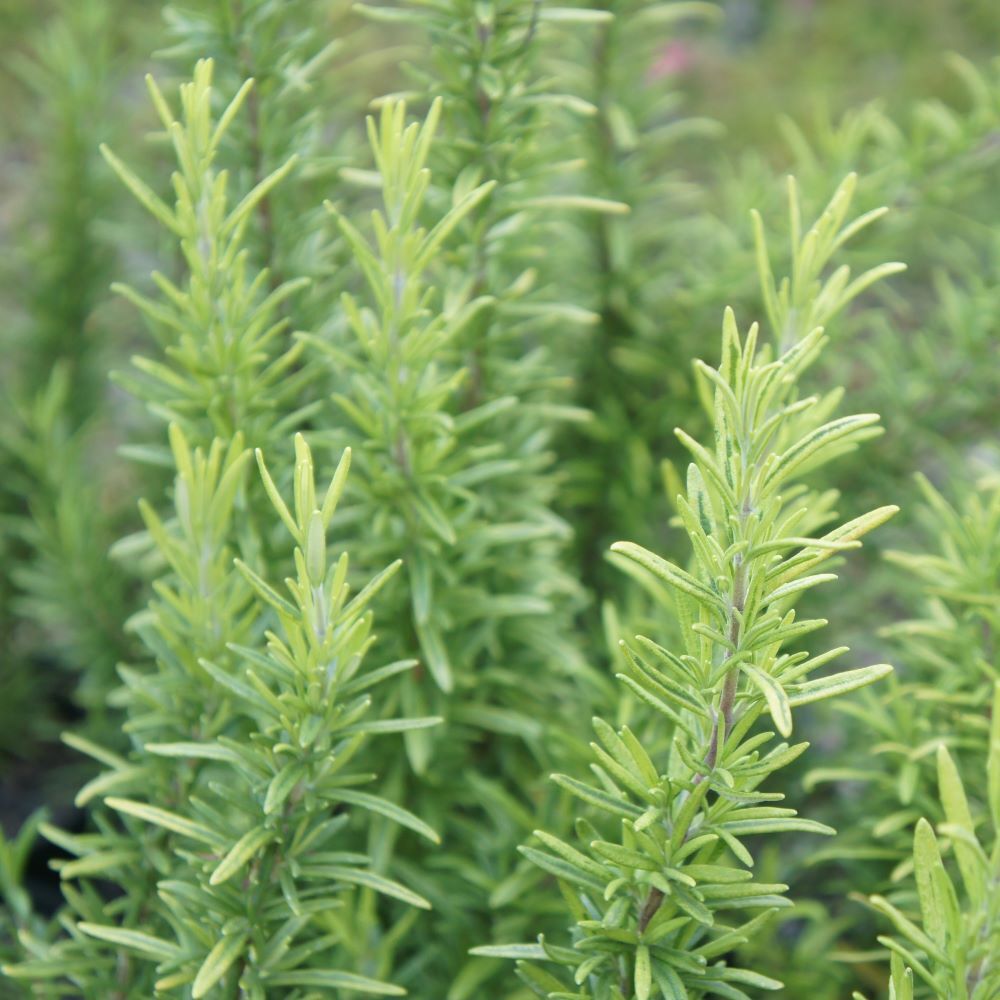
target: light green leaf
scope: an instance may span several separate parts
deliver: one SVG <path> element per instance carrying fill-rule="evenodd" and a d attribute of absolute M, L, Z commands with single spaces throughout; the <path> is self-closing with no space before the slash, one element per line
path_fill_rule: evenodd
<path fill-rule="evenodd" d="M 954 762 L 946 747 L 942 745 L 938 747 L 937 762 L 939 791 L 948 823 L 960 828 L 975 842 L 976 838 L 973 820 L 962 782 Z M 989 875 L 981 863 L 981 851 L 959 837 L 953 837 L 953 847 L 965 888 L 970 900 L 976 909 L 980 906 Z"/>
<path fill-rule="evenodd" d="M 209 828 L 185 818 L 175 813 L 150 805 L 132 800 L 109 797 L 105 801 L 108 806 L 118 811 L 189 838 L 217 846 L 220 841 L 220 836 Z"/>
<path fill-rule="evenodd" d="M 579 798 L 597 807 L 626 818 L 636 819 L 642 814 L 642 810 L 625 799 L 599 790 L 568 776 L 556 774 L 551 779 L 557 784 L 571 792 Z"/>
<path fill-rule="evenodd" d="M 176 960 L 181 951 L 176 945 L 149 934 L 131 929 L 101 925 L 88 922 L 80 922 L 77 926 L 85 934 L 138 952 L 160 962 Z"/>
<path fill-rule="evenodd" d="M 642 547 L 631 542 L 616 542 L 611 547 L 611 551 L 622 555 L 643 567 L 668 584 L 694 598 L 698 601 L 721 612 L 725 612 L 725 603 L 719 595 L 680 568 Z"/>
<path fill-rule="evenodd" d="M 273 839 L 275 835 L 273 831 L 262 826 L 258 826 L 249 831 L 239 839 L 225 856 L 213 872 L 209 880 L 209 885 L 216 885 L 221 884 L 238 872 L 255 854 Z"/>
<path fill-rule="evenodd" d="M 288 618 L 294 619 L 298 616 L 295 607 L 286 600 L 273 588 L 240 559 L 235 559 L 234 563 L 239 570 L 253 587 L 261 598 L 281 614 Z M 301 533 L 297 533 L 297 539 Z"/>
<path fill-rule="evenodd" d="M 350 789 L 337 789 L 330 793 L 331 797 L 347 803 L 352 804 L 387 817 L 417 833 L 436 844 L 440 842 L 440 837 L 429 825 L 408 810 L 388 800 L 369 793 Z"/>
<path fill-rule="evenodd" d="M 223 936 L 214 946 L 199 969 L 192 987 L 192 997 L 196 1000 L 201 1000 L 226 974 L 243 952 L 248 935 L 247 930 L 238 933 Z"/>
<path fill-rule="evenodd" d="M 414 261 L 414 269 L 419 272 L 426 267 L 440 246 L 460 223 L 496 186 L 496 181 L 488 181 L 469 192 L 428 234 Z"/>
<path fill-rule="evenodd" d="M 539 14 L 540 19 L 545 21 L 577 24 L 606 23 L 612 20 L 613 16 L 610 11 L 588 9 L 553 7 L 544 7 Z"/>
<path fill-rule="evenodd" d="M 791 734 L 793 725 L 789 700 L 779 682 L 769 675 L 747 663 L 739 665 L 765 698 L 771 715 L 779 731 L 783 736 L 787 737 Z"/>
<path fill-rule="evenodd" d="M 528 959 L 547 960 L 548 956 L 542 946 L 537 944 L 526 943 L 524 944 L 490 945 L 473 947 L 469 950 L 469 954 L 484 957 L 489 957 L 513 959 Z"/>
<path fill-rule="evenodd" d="M 169 230 L 176 235 L 182 235 L 180 226 L 174 214 L 160 198 L 105 145 L 101 144 L 99 148 L 102 155 L 121 180 L 143 206 Z"/>
<path fill-rule="evenodd" d="M 134 867 L 140 861 L 140 853 L 135 849 L 119 849 L 121 850 L 102 851 L 90 854 L 76 860 L 61 864 L 58 870 L 61 879 L 73 879 L 90 877 L 118 869 L 128 869 Z"/>
<path fill-rule="evenodd" d="M 742 836 L 753 834 L 763 834 L 792 831 L 813 833 L 831 836 L 837 833 L 835 829 L 825 824 L 809 819 L 797 817 L 739 820 L 725 823 L 720 829 Z"/>
<path fill-rule="evenodd" d="M 273 777 L 269 783 L 263 807 L 265 815 L 271 815 L 280 809 L 299 781 L 306 777 L 308 769 L 304 763 L 298 760 L 294 760 L 287 764 Z"/>
<path fill-rule="evenodd" d="M 134 766 L 117 770 L 105 771 L 81 787 L 74 799 L 75 805 L 82 808 L 93 798 L 105 795 L 112 790 L 127 791 L 132 786 L 140 784 L 148 778 L 148 772 L 145 766 Z"/>
<path fill-rule="evenodd" d="M 430 623 L 424 625 L 416 621 L 415 625 L 426 665 L 438 686 L 446 693 L 450 692 L 453 687 L 453 678 L 451 665 L 447 650 L 437 627 Z"/>
<path fill-rule="evenodd" d="M 785 986 L 782 982 L 747 969 L 727 968 L 722 971 L 722 978 L 730 982 L 736 982 L 756 988 L 772 991 L 781 989 Z"/>
<path fill-rule="evenodd" d="M 825 453 L 835 446 L 842 445 L 855 439 L 879 421 L 878 414 L 860 414 L 836 419 L 812 431 L 782 454 L 769 471 L 767 478 L 768 484 L 775 487 L 798 472 L 806 470 L 821 461 Z"/>
<path fill-rule="evenodd" d="M 946 945 L 948 924 L 947 913 L 949 902 L 944 883 L 947 878 L 933 829 L 926 820 L 922 819 L 917 823 L 914 838 L 914 867 L 923 924 L 930 937 L 941 947 Z"/>
<path fill-rule="evenodd" d="M 574 864 L 558 857 L 553 856 L 523 844 L 518 849 L 520 853 L 535 865 L 557 878 L 582 887 L 598 894 L 603 894 L 606 884 L 604 880 L 598 880 Z"/>
<path fill-rule="evenodd" d="M 333 879 L 365 887 L 422 909 L 431 909 L 431 903 L 420 895 L 397 882 L 367 869 L 360 869 L 337 865 L 318 864 L 301 866 L 303 873 L 315 878 Z"/>
<path fill-rule="evenodd" d="M 423 717 L 390 719 L 361 722 L 352 725 L 338 731 L 340 736 L 352 735 L 356 733 L 361 733 L 370 735 L 405 732 L 415 730 L 431 728 L 440 724 L 444 721 L 442 716 L 429 716 Z"/>
<path fill-rule="evenodd" d="M 356 974 L 334 970 L 309 969 L 271 974 L 265 977 L 265 982 L 270 986 L 294 987 L 299 986 L 351 991 L 373 995 L 404 996 L 407 991 L 395 985 Z"/>
<path fill-rule="evenodd" d="M 652 982 L 651 962 L 649 948 L 645 945 L 639 945 L 636 950 L 634 981 L 634 985 L 636 1000 L 649 1000 Z"/>
<path fill-rule="evenodd" d="M 790 686 L 788 693 L 789 706 L 795 707 L 832 697 L 836 697 L 869 685 L 889 675 L 893 670 L 892 666 L 887 664 L 879 664 L 842 672 L 826 677 Z"/>
<path fill-rule="evenodd" d="M 207 759 L 228 762 L 233 762 L 235 757 L 232 751 L 220 745 L 212 743 L 186 742 L 176 742 L 172 743 L 148 743 L 144 744 L 144 750 L 159 756 L 182 758 Z"/>
<path fill-rule="evenodd" d="M 622 215 L 630 213 L 630 207 L 625 203 L 608 199 L 581 195 L 556 195 L 552 194 L 525 199 L 516 206 L 519 208 L 557 210 L 567 209 L 614 215 Z"/>

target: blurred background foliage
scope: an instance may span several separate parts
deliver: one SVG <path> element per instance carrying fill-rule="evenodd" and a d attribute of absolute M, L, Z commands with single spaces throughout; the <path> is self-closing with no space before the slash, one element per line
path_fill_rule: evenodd
<path fill-rule="evenodd" d="M 784 219 L 784 173 L 795 173 L 809 213 L 819 208 L 843 173 L 859 172 L 858 211 L 889 205 L 889 218 L 845 253 L 855 272 L 883 259 L 904 260 L 909 270 L 870 293 L 846 316 L 817 381 L 847 387 L 855 409 L 881 412 L 886 434 L 837 468 L 845 517 L 880 503 L 899 503 L 903 513 L 850 563 L 829 628 L 861 658 L 894 660 L 901 688 L 931 706 L 941 672 L 966 657 L 963 678 L 946 685 L 950 705 L 908 734 L 884 691 L 868 694 L 847 711 L 817 709 L 811 723 L 822 766 L 787 777 L 814 816 L 847 831 L 820 855 L 794 840 L 762 878 L 792 883 L 792 896 L 810 900 L 758 940 L 744 961 L 787 982 L 782 996 L 837 1000 L 854 988 L 880 992 L 886 976 L 873 951 L 877 919 L 846 894 L 890 893 L 906 873 L 905 821 L 872 831 L 872 817 L 910 816 L 921 793 L 933 812 L 935 785 L 921 785 L 918 749 L 987 704 L 983 678 L 1000 669 L 992 641 L 977 657 L 968 651 L 989 616 L 967 594 L 999 591 L 995 492 L 964 500 L 976 483 L 1000 469 L 1000 61 L 1000 16 L 992 0 L 741 0 L 651 7 L 640 0 L 607 0 L 614 18 L 568 34 L 546 30 L 532 51 L 530 72 L 550 90 L 593 102 L 593 113 L 555 106 L 543 129 L 496 83 L 514 150 L 494 146 L 458 113 L 444 124 L 434 166 L 449 186 L 472 164 L 511 189 L 490 208 L 497 226 L 554 160 L 581 158 L 585 166 L 546 185 L 560 197 L 589 196 L 627 204 L 631 213 L 552 214 L 532 232 L 551 250 L 530 261 L 542 299 L 566 303 L 562 324 L 536 325 L 524 337 L 551 350 L 515 389 L 565 413 L 542 433 L 530 421 L 511 430 L 548 472 L 540 496 L 574 531 L 565 565 L 582 586 L 563 603 L 560 638 L 606 674 L 618 633 L 653 621 L 663 642 L 660 606 L 606 562 L 607 545 L 621 536 L 669 554 L 680 540 L 670 521 L 681 453 L 672 429 L 707 427 L 689 361 L 714 353 L 722 304 L 746 318 L 760 315 L 749 210 Z M 117 459 L 119 446 L 149 440 L 150 417 L 108 377 L 147 341 L 129 306 L 108 290 L 112 278 L 148 287 L 147 273 L 176 251 L 120 192 L 97 147 L 106 141 L 142 176 L 166 178 L 167 144 L 156 136 L 141 75 L 184 79 L 197 56 L 214 56 L 218 88 L 229 95 L 247 75 L 259 77 L 249 113 L 220 155 L 244 191 L 299 149 L 305 165 L 255 226 L 253 254 L 281 280 L 306 274 L 315 284 L 286 307 L 291 326 L 320 335 L 336 324 L 328 304 L 361 285 L 345 241 L 331 232 L 322 199 L 353 218 L 372 205 L 362 119 L 372 100 L 403 91 L 425 110 L 428 97 L 462 87 L 447 71 L 464 6 L 455 4 L 454 24 L 365 17 L 345 3 L 288 2 L 278 24 L 229 21 L 239 3 L 177 3 L 167 13 L 153 0 L 9 0 L 0 6 L 0 419 L 0 656 L 0 823 L 11 838 L 40 804 L 71 830 L 83 822 L 71 803 L 84 766 L 57 739 L 68 724 L 113 745 L 121 739 L 107 695 L 134 639 L 123 624 L 146 599 L 143 569 L 107 557 L 112 542 L 139 528 L 135 500 L 164 470 Z M 479 233 L 466 261 L 501 303 L 484 325 L 517 314 L 523 260 Z M 887 549 L 942 553 L 956 582 L 951 593 L 930 592 L 921 565 L 882 558 Z M 41 847 L 25 853 L 26 885 L 44 914 L 57 897 Z M 873 728 L 881 732 L 878 780 L 858 774 Z M 780 274 L 785 233 L 768 232 Z M 939 654 L 913 637 L 946 632 Z M 947 648 L 959 627 L 973 635 L 958 653 Z M 303 64 L 311 66 L 309 87 L 292 85 Z M 316 62 L 282 62 L 286 49 Z M 945 498 L 913 479 L 921 472 Z M 600 698 L 598 682 L 580 700 Z M 521 826 L 498 839 L 515 843 Z"/>

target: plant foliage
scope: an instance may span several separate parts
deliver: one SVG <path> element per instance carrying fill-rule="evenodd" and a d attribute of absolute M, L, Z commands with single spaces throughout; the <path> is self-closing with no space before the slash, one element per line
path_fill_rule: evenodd
<path fill-rule="evenodd" d="M 4 659 L 0 723 L 0 991 L 5 997 L 174 998 L 412 996 L 437 1000 L 743 1000 L 777 994 L 821 1000 L 991 1000 L 1000 994 L 997 902 L 1000 748 L 1000 450 L 996 442 L 1000 83 L 994 3 L 898 5 L 610 0 L 575 8 L 531 0 L 220 0 L 51 0 L 0 5 L 0 234 L 0 346 L 0 632 Z"/>
<path fill-rule="evenodd" d="M 796 190 L 790 185 L 794 263 L 792 275 L 777 286 L 770 271 L 762 225 L 757 221 L 759 267 L 774 344 L 759 344 L 757 325 L 741 337 L 732 311 L 725 315 L 721 366 L 697 366 L 715 418 L 714 450 L 677 431 L 691 453 L 686 494 L 677 499 L 679 514 L 692 546 L 693 566 L 688 570 L 632 543 L 618 542 L 611 551 L 668 589 L 685 643 L 676 653 L 641 635 L 628 645 L 622 683 L 656 711 L 671 733 L 668 754 L 656 764 L 628 726 L 618 731 L 596 718 L 595 785 L 561 774 L 553 779 L 587 805 L 615 819 L 577 819 L 577 838 L 584 850 L 540 830 L 523 853 L 561 881 L 575 924 L 571 949 L 542 943 L 513 949 L 521 976 L 543 997 L 637 998 L 715 995 L 745 997 L 742 986 L 776 990 L 782 984 L 721 960 L 781 904 L 786 886 L 753 880 L 746 836 L 834 832 L 775 803 L 785 796 L 760 789 L 767 777 L 805 751 L 807 743 L 768 745 L 775 733 L 754 729 L 765 712 L 783 739 L 793 733 L 792 709 L 862 687 L 884 677 L 892 668 L 879 664 L 811 679 L 810 675 L 846 650 L 839 648 L 812 656 L 784 648 L 825 624 L 823 620 L 797 619 L 794 604 L 801 593 L 836 577 L 814 571 L 896 512 L 884 507 L 817 534 L 823 499 L 809 496 L 801 478 L 871 436 L 877 417 L 867 414 L 828 419 L 840 395 L 800 397 L 797 381 L 827 341 L 822 324 L 863 288 L 899 267 L 884 265 L 853 279 L 843 265 L 823 282 L 819 277 L 834 251 L 874 218 L 874 213 L 846 222 L 853 182 L 848 177 L 815 225 L 801 234 Z M 578 993 L 572 993 L 528 956 L 571 966 Z M 740 922 L 747 909 L 762 911 Z"/>

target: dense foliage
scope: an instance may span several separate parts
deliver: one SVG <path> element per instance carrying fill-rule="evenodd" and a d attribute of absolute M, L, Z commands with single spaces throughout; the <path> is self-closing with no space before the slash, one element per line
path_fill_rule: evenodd
<path fill-rule="evenodd" d="M 991 3 L 900 5 L 614 0 L 571 9 L 531 0 L 185 0 L 149 7 L 120 0 L 54 0 L 0 9 L 1 231 L 16 251 L 0 260 L 4 328 L 0 377 L 0 636 L 4 645 L 0 726 L 0 996 L 112 998 L 410 995 L 425 1000 L 743 1000 L 766 995 L 817 1000 L 996 1000 L 1000 991 L 1000 295 L 999 291 L 1000 21 Z"/>

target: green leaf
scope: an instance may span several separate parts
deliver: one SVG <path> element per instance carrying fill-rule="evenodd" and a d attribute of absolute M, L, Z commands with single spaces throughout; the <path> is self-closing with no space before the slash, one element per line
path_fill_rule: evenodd
<path fill-rule="evenodd" d="M 547 960 L 547 955 L 542 946 L 537 944 L 527 943 L 523 944 L 491 945 L 479 946 L 469 949 L 469 954 L 478 956 L 513 959 L 528 959 Z"/>
<path fill-rule="evenodd" d="M 285 522 L 285 526 L 298 544 L 302 545 L 302 533 L 291 514 L 271 476 L 264 461 L 264 453 L 258 448 L 253 452 L 257 459 L 257 467 L 260 471 L 260 478 L 264 485 L 264 490 L 281 520 Z"/>
<path fill-rule="evenodd" d="M 299 986 L 352 991 L 373 995 L 404 996 L 407 991 L 395 985 L 356 974 L 334 970 L 305 969 L 266 975 L 263 980 L 270 986 L 289 987 Z"/>
<path fill-rule="evenodd" d="M 553 7 L 545 7 L 540 13 L 540 20 L 576 24 L 606 23 L 612 20 L 613 15 L 609 11 L 588 9 Z"/>
<path fill-rule="evenodd" d="M 613 215 L 626 215 L 632 210 L 626 203 L 591 196 L 575 195 L 546 195 L 528 198 L 519 203 L 519 208 L 558 210 L 567 209 Z"/>
<path fill-rule="evenodd" d="M 683 19 L 690 18 L 709 20 L 719 20 L 723 15 L 723 10 L 717 4 L 695 0 L 684 2 L 656 3 L 639 8 L 633 16 L 636 21 L 642 23 L 647 22 L 658 25 L 671 24 Z"/>
<path fill-rule="evenodd" d="M 720 596 L 683 570 L 641 546 L 628 542 L 616 542 L 611 547 L 611 551 L 624 556 L 646 569 L 668 584 L 694 598 L 699 602 L 720 612 L 725 612 L 725 603 Z"/>
<path fill-rule="evenodd" d="M 636 870 L 659 871 L 662 864 L 638 851 L 632 850 L 621 845 L 604 841 L 593 841 L 590 846 L 592 850 L 603 858 L 626 870 Z"/>
<path fill-rule="evenodd" d="M 773 589 L 763 598 L 763 603 L 769 604 L 826 582 L 834 581 L 838 578 L 835 574 L 825 573 L 802 577 Z"/>
<path fill-rule="evenodd" d="M 436 844 L 440 843 L 440 837 L 429 825 L 408 810 L 384 798 L 365 792 L 348 789 L 335 789 L 330 794 L 331 798 L 352 804 L 387 817 L 417 833 Z"/>
<path fill-rule="evenodd" d="M 149 934 L 131 929 L 96 924 L 88 922 L 80 922 L 77 926 L 81 931 L 91 937 L 97 938 L 135 951 L 159 962 L 173 961 L 179 958 L 180 950 L 176 945 Z"/>
<path fill-rule="evenodd" d="M 293 620 L 297 618 L 297 609 L 286 600 L 240 559 L 235 559 L 234 564 L 249 582 L 260 597 L 282 615 Z"/>
<path fill-rule="evenodd" d="M 914 837 L 914 868 L 924 928 L 938 945 L 944 946 L 947 939 L 949 901 L 945 881 L 950 883 L 945 872 L 934 832 L 929 823 L 922 818 L 917 824 Z"/>
<path fill-rule="evenodd" d="M 456 544 L 457 536 L 453 527 L 443 510 L 437 502 L 428 492 L 417 492 L 411 495 L 412 505 L 427 526 L 443 541 L 450 546 Z"/>
<path fill-rule="evenodd" d="M 712 912 L 696 894 L 680 886 L 673 886 L 672 897 L 684 912 L 703 925 L 710 927 L 714 925 L 714 916 Z"/>
<path fill-rule="evenodd" d="M 99 148 L 102 155 L 120 179 L 142 205 L 170 231 L 178 236 L 183 235 L 178 221 L 166 204 L 105 145 L 101 144 Z"/>
<path fill-rule="evenodd" d="M 75 733 L 62 733 L 60 739 L 69 746 L 81 753 L 91 757 L 110 768 L 117 769 L 129 766 L 129 762 L 124 758 Z"/>
<path fill-rule="evenodd" d="M 764 834 L 795 831 L 813 833 L 831 836 L 837 833 L 835 829 L 825 824 L 810 819 L 795 817 L 734 821 L 724 823 L 721 828 L 733 834 L 744 836 L 754 834 Z"/>
<path fill-rule="evenodd" d="M 526 961 L 519 961 L 517 967 L 518 977 L 528 984 L 534 993 L 539 997 L 566 998 L 570 1000 L 576 1000 L 577 994 L 566 994 L 564 984 L 545 969 Z M 581 995 L 578 1000 L 585 1000 Z"/>
<path fill-rule="evenodd" d="M 937 760 L 939 791 L 948 823 L 961 829 L 976 843 L 974 824 L 965 791 L 957 769 L 946 747 L 942 744 L 938 749 Z M 954 837 L 952 844 L 966 891 L 974 908 L 978 909 L 981 904 L 984 891 L 990 874 L 981 862 L 981 852 L 960 837 Z"/>
<path fill-rule="evenodd" d="M 595 878 L 576 865 L 561 858 L 553 856 L 523 844 L 518 849 L 521 854 L 538 867 L 558 878 L 600 894 L 604 894 L 605 882 Z"/>
<path fill-rule="evenodd" d="M 715 518 L 710 497 L 700 470 L 695 463 L 689 463 L 687 475 L 687 499 L 705 536 L 712 536 L 715 531 Z"/>
<path fill-rule="evenodd" d="M 60 864 L 59 870 L 60 878 L 65 879 L 75 879 L 95 876 L 110 872 L 125 870 L 133 867 L 140 861 L 140 852 L 133 848 L 127 849 L 95 852 L 79 859 Z"/>
<path fill-rule="evenodd" d="M 891 991 L 890 1000 L 914 1000 L 914 984 L 912 971 L 904 966 L 901 956 L 897 953 L 893 953 L 891 957 Z"/>
<path fill-rule="evenodd" d="M 746 663 L 741 663 L 740 667 L 763 695 L 767 703 L 771 715 L 779 731 L 783 736 L 788 737 L 792 731 L 792 720 L 789 700 L 779 682 L 769 675 Z"/>
<path fill-rule="evenodd" d="M 297 784 L 307 776 L 308 768 L 304 763 L 298 760 L 293 760 L 282 768 L 272 779 L 269 783 L 263 807 L 265 815 L 272 815 L 280 809 Z"/>
<path fill-rule="evenodd" d="M 533 835 L 551 850 L 558 854 L 568 863 L 602 882 L 608 879 L 609 872 L 603 865 L 584 854 L 560 839 L 541 830 L 535 830 Z"/>
<path fill-rule="evenodd" d="M 788 705 L 795 707 L 832 697 L 836 697 L 872 684 L 892 673 L 893 667 L 887 664 L 878 664 L 862 668 L 840 672 L 831 676 L 790 686 L 788 696 Z"/>
<path fill-rule="evenodd" d="M 255 208 L 267 195 L 278 184 L 292 171 L 298 162 L 299 158 L 294 152 L 287 161 L 257 183 L 231 211 L 219 230 L 221 236 L 225 237 L 239 226 L 248 218 Z"/>
<path fill-rule="evenodd" d="M 301 866 L 303 873 L 314 878 L 333 879 L 373 889 L 377 892 L 400 900 L 413 906 L 423 909 L 431 909 L 431 903 L 422 896 L 393 880 L 366 869 L 360 869 L 337 865 L 317 864 Z"/>
<path fill-rule="evenodd" d="M 124 791 L 148 779 L 148 769 L 143 766 L 135 766 L 112 771 L 105 771 L 81 787 L 74 799 L 74 804 L 82 808 L 92 799 L 99 796 L 105 796 L 108 792 L 113 790 Z"/>
<path fill-rule="evenodd" d="M 772 991 L 781 989 L 785 986 L 782 982 L 747 969 L 725 968 L 720 975 L 727 981 L 736 982 L 756 988 Z"/>
<path fill-rule="evenodd" d="M 441 245 L 459 224 L 496 186 L 496 181 L 488 181 L 469 192 L 428 234 L 414 261 L 413 268 L 418 271 L 423 270 L 428 264 Z"/>
<path fill-rule="evenodd" d="M 143 749 L 158 756 L 197 759 L 209 759 L 231 763 L 236 759 L 232 751 L 218 744 L 193 742 L 176 742 L 172 743 L 145 743 Z"/>
<path fill-rule="evenodd" d="M 424 660 L 438 686 L 443 692 L 448 693 L 453 689 L 454 684 L 452 670 L 447 650 L 437 627 L 430 623 L 426 624 L 415 623 L 417 633 L 424 656 Z"/>
<path fill-rule="evenodd" d="M 201 1000 L 225 975 L 242 954 L 248 937 L 248 930 L 243 932 L 223 936 L 210 951 L 199 969 L 192 986 L 192 997 L 196 1000 Z"/>
<path fill-rule="evenodd" d="M 690 995 L 677 972 L 667 965 L 660 962 L 654 962 L 652 968 L 653 977 L 663 996 L 663 1000 L 689 1000 Z"/>
<path fill-rule="evenodd" d="M 581 799 L 603 810 L 631 819 L 636 819 L 642 814 L 642 810 L 625 799 L 599 790 L 568 776 L 556 774 L 552 776 L 552 780 Z"/>
<path fill-rule="evenodd" d="M 189 838 L 216 846 L 221 842 L 219 834 L 200 824 L 187 819 L 175 813 L 150 805 L 132 800 L 109 797 L 105 801 L 109 807 L 123 813 Z"/>
<path fill-rule="evenodd" d="M 634 985 L 636 1000 L 649 1000 L 652 983 L 651 962 L 649 948 L 645 945 L 639 945 L 636 950 L 635 964 Z"/>
<path fill-rule="evenodd" d="M 339 736 L 345 736 L 360 733 L 370 735 L 405 732 L 415 730 L 432 728 L 440 724 L 445 720 L 440 716 L 405 718 L 365 721 L 357 723 L 339 730 Z"/>
<path fill-rule="evenodd" d="M 209 885 L 216 885 L 221 884 L 238 872 L 253 856 L 273 839 L 275 835 L 273 831 L 262 826 L 258 826 L 244 834 L 232 847 L 213 872 L 209 880 Z"/>

